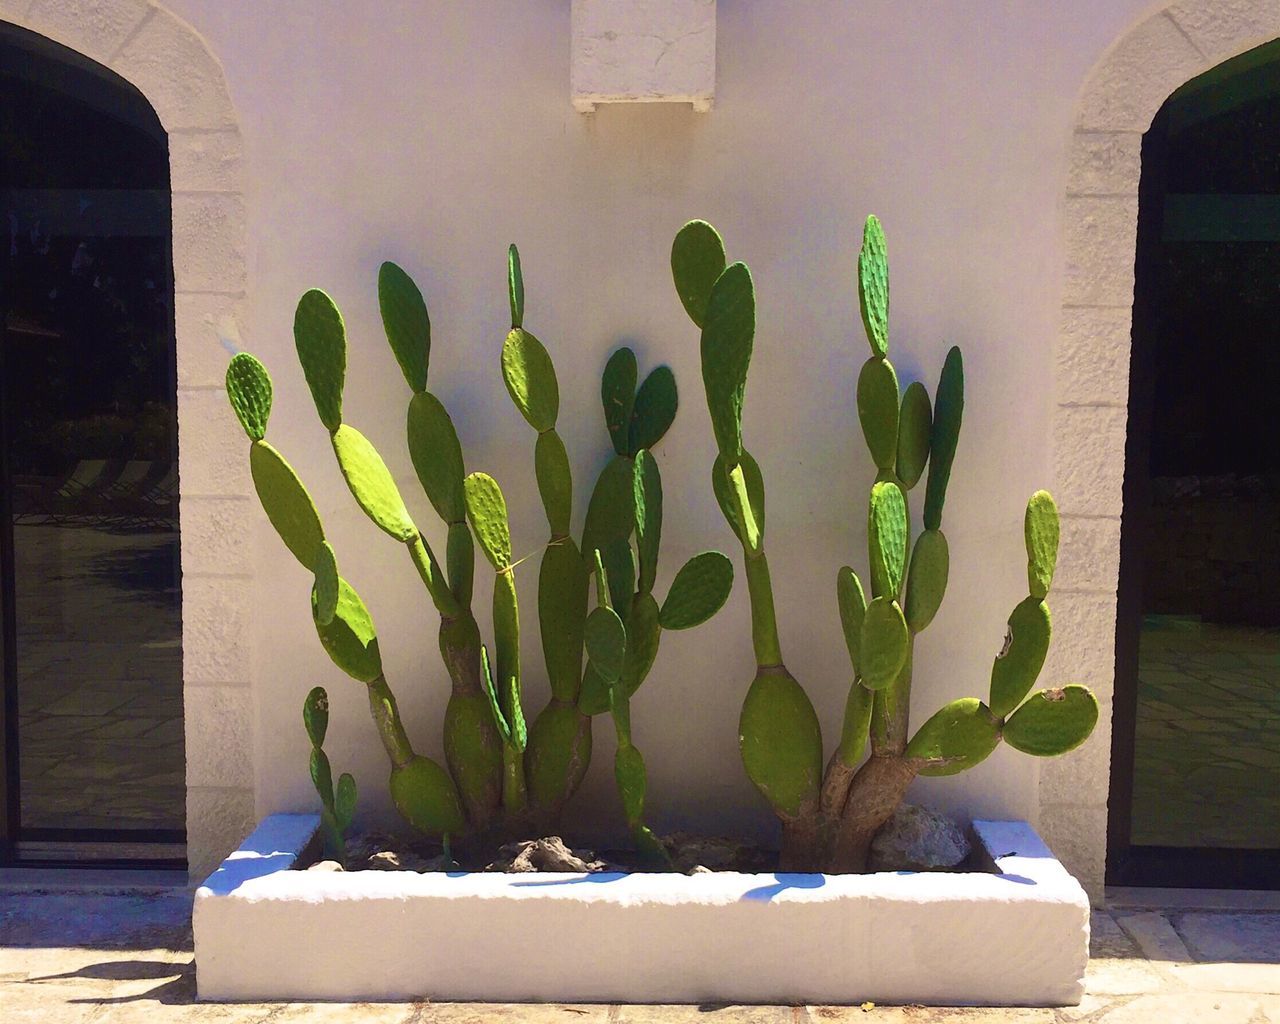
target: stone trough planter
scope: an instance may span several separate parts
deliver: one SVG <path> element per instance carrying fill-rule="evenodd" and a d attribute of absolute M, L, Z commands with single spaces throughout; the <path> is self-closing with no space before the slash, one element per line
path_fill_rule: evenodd
<path fill-rule="evenodd" d="M 1076 1005 L 1082 996 L 1089 932 L 1089 906 L 1086 894 L 1025 822 L 975 822 L 976 850 L 989 869 L 962 873 L 796 874 L 520 874 L 377 872 L 328 873 L 290 870 L 316 834 L 319 818 L 309 815 L 269 816 L 196 892 L 194 922 L 198 993 L 204 1000 L 437 1000 L 678 1003 L 878 1003 Z"/>

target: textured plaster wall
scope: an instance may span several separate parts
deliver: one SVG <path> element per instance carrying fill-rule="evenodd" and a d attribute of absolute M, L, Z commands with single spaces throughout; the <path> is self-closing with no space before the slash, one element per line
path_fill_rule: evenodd
<path fill-rule="evenodd" d="M 659 452 L 668 498 L 661 590 L 692 551 L 730 543 L 706 482 L 714 448 L 700 391 L 696 337 L 674 297 L 665 260 L 674 231 L 691 215 L 711 218 L 756 276 L 761 312 L 745 431 L 769 483 L 769 544 L 788 664 L 809 689 L 833 743 L 849 675 L 832 594 L 836 566 L 865 564 L 865 493 L 874 474 L 857 426 L 852 385 L 865 353 L 852 285 L 861 219 L 874 210 L 888 229 L 892 270 L 892 351 L 901 376 L 933 383 L 948 345 L 964 346 L 969 380 L 965 427 L 945 520 L 954 558 L 948 599 L 917 654 L 916 720 L 954 696 L 983 693 L 1008 612 L 1025 591 L 1020 517 L 1027 494 L 1048 483 L 1067 514 L 1048 681 L 1092 683 L 1109 711 L 1139 138 L 1161 101 L 1186 79 L 1280 31 L 1274 2 L 1188 0 L 1167 12 L 1137 0 L 939 4 L 900 1 L 718 4 L 716 110 L 708 116 L 679 105 L 608 106 L 582 116 L 569 103 L 570 4 L 552 0 L 372 4 L 282 0 L 255 5 L 206 0 L 0 0 L 0 14 L 110 64 L 151 98 L 172 138 L 177 279 L 187 703 L 193 865 L 198 871 L 244 833 L 251 815 L 312 805 L 298 707 L 309 686 L 325 683 L 335 706 L 329 756 L 360 779 L 366 814 L 386 815 L 385 769 L 361 689 L 333 670 L 312 635 L 305 578 L 251 502 L 244 443 L 218 388 L 228 340 L 254 349 L 276 374 L 276 407 L 269 434 L 313 488 L 345 569 L 376 615 L 389 675 L 417 743 L 436 757 L 445 689 L 432 614 L 405 554 L 359 513 L 338 475 L 291 350 L 292 307 L 305 287 L 324 286 L 343 307 L 352 339 L 346 418 L 379 444 L 434 545 L 444 542 L 402 446 L 406 391 L 380 330 L 374 284 L 378 262 L 394 257 L 419 279 L 433 313 L 432 387 L 453 411 L 469 462 L 498 476 L 515 513 L 515 550 L 532 553 L 545 535 L 531 469 L 532 435 L 509 404 L 496 365 L 505 326 L 504 245 L 520 243 L 528 288 L 527 323 L 550 347 L 561 373 L 561 429 L 575 465 L 579 514 L 606 448 L 597 395 L 599 370 L 616 344 L 631 343 L 645 368 L 669 361 L 683 387 L 683 411 Z M 691 634 L 670 634 L 632 717 L 650 768 L 651 813 L 658 827 L 768 828 L 770 818 L 742 775 L 736 752 L 736 712 L 752 670 L 745 599 L 739 592 L 716 621 Z M 1047 766 L 1003 749 L 967 775 L 918 783 L 916 797 L 969 815 L 1030 817 L 1095 893 L 1101 883 L 1109 736 L 1105 724 L 1085 749 Z M 599 727 L 596 760 L 573 817 L 598 830 L 616 825 L 609 728 Z M 532 712 L 546 699 L 533 612 L 526 615 L 527 699 Z M 536 572 L 519 577 L 524 608 L 533 609 Z"/>

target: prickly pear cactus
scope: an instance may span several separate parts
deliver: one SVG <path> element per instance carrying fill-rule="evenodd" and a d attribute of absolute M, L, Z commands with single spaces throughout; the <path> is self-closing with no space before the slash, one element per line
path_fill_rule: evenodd
<path fill-rule="evenodd" d="M 321 801 L 321 820 L 327 851 L 345 867 L 347 859 L 345 836 L 353 821 L 357 796 L 354 778 L 348 772 L 341 775 L 335 788 L 328 758 L 322 748 L 329 720 L 328 696 L 323 687 L 317 686 L 310 691 L 304 702 L 303 719 L 311 746 L 309 766 L 311 778 Z"/>

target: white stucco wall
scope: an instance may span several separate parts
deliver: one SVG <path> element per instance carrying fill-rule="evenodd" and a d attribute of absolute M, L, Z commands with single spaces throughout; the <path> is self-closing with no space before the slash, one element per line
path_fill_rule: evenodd
<path fill-rule="evenodd" d="M 643 369 L 668 361 L 682 386 L 682 412 L 659 451 L 668 502 L 660 590 L 689 553 L 713 545 L 736 554 L 709 492 L 713 444 L 698 377 L 697 339 L 672 290 L 666 258 L 673 233 L 690 216 L 711 219 L 757 278 L 760 320 L 747 404 L 746 441 L 766 469 L 769 540 L 786 662 L 809 690 L 833 744 L 849 677 L 832 591 L 838 565 L 865 566 L 865 498 L 873 473 L 856 421 L 852 390 L 865 350 L 852 281 L 863 216 L 875 211 L 887 226 L 892 274 L 892 354 L 901 376 L 933 384 L 948 345 L 966 350 L 966 421 L 945 517 L 953 558 L 948 600 L 916 653 L 915 720 L 957 695 L 983 695 L 1009 610 L 1025 592 L 1020 516 L 1027 495 L 1045 485 L 1068 491 L 1063 574 L 1051 599 L 1060 636 L 1046 681 L 1095 684 L 1109 712 L 1115 503 L 1122 451 L 1136 140 L 1160 102 L 1180 83 L 1273 30 L 1259 0 L 1184 0 L 1170 17 L 1145 0 L 914 2 L 718 2 L 716 110 L 698 115 L 687 105 L 606 106 L 584 116 L 570 106 L 568 0 L 363 3 L 279 0 L 257 5 L 212 1 L 2 0 L 0 14 L 111 62 L 146 93 L 180 141 L 172 165 L 192 195 L 175 205 L 182 423 L 189 729 L 198 816 L 243 821 L 243 791 L 252 779 L 257 814 L 312 806 L 299 702 L 313 684 L 327 685 L 335 708 L 329 756 L 360 779 L 364 810 L 386 812 L 385 770 L 362 690 L 331 667 L 312 634 L 305 577 L 246 495 L 245 443 L 218 390 L 226 337 L 239 336 L 275 373 L 276 403 L 270 434 L 315 492 L 344 570 L 374 611 L 389 675 L 418 746 L 439 757 L 439 718 L 448 687 L 436 651 L 436 619 L 404 553 L 361 515 L 343 486 L 294 358 L 290 322 L 300 292 L 320 285 L 342 305 L 352 338 L 345 417 L 379 444 L 434 545 L 442 531 L 416 484 L 402 441 L 406 390 L 382 335 L 374 284 L 379 261 L 397 259 L 421 284 L 433 315 L 432 387 L 454 413 L 470 467 L 497 475 L 513 510 L 516 552 L 533 552 L 546 532 L 532 477 L 532 434 L 509 403 L 497 367 L 505 327 L 504 246 L 520 244 L 528 291 L 526 323 L 550 348 L 561 374 L 561 431 L 575 465 L 579 518 L 606 447 L 597 377 L 614 346 L 632 344 Z M 744 592 L 714 622 L 690 634 L 667 634 L 656 669 L 633 705 L 635 736 L 650 765 L 650 812 L 657 827 L 760 828 L 771 818 L 742 773 L 736 750 L 737 711 L 752 668 Z M 1101 880 L 1108 731 L 1051 770 L 1004 748 L 971 773 L 917 783 L 916 796 L 967 815 L 1039 817 L 1049 838 L 1095 892 Z M 616 825 L 611 729 L 601 725 L 593 771 L 571 814 L 592 829 Z M 544 702 L 531 567 L 521 575 L 530 714 Z M 1099 375 L 1087 357 L 1092 345 L 1115 369 Z M 252 732 L 252 771 L 242 750 Z"/>

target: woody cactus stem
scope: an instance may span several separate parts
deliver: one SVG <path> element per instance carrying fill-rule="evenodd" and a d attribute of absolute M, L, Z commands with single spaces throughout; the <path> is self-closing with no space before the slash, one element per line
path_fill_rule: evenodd
<path fill-rule="evenodd" d="M 1045 660 L 1051 631 L 1046 599 L 1056 560 L 1059 530 L 1056 507 L 1046 491 L 1033 494 L 1024 517 L 1030 595 L 1010 615 L 1008 637 L 992 668 L 989 702 L 967 697 L 950 702 L 911 735 L 909 709 L 915 637 L 932 622 L 945 592 L 950 558 L 941 520 L 963 412 L 963 366 L 958 348 L 948 352 L 934 402 L 918 381 L 901 391 L 889 354 L 888 265 L 884 234 L 877 218 L 868 217 L 858 261 L 858 303 L 871 352 L 857 380 L 857 412 L 878 475 L 871 489 L 868 517 L 870 598 L 856 573 L 847 565 L 837 572 L 837 601 L 853 672 L 838 745 L 823 770 L 820 728 L 809 697 L 782 664 L 764 540 L 764 487 L 761 471 L 742 444 L 742 409 L 755 329 L 755 295 L 746 264 L 727 265 L 723 240 L 710 224 L 694 220 L 681 229 L 672 247 L 672 269 L 678 296 L 701 335 L 702 371 L 718 451 L 712 485 L 720 507 L 743 548 L 750 595 L 757 671 L 746 696 L 740 721 L 740 747 L 748 775 L 783 822 L 782 866 L 792 870 L 863 871 L 871 840 L 901 801 L 916 775 L 951 775 L 982 762 L 1001 740 L 1036 757 L 1061 754 L 1084 742 L 1095 725 L 1099 709 L 1092 693 L 1080 685 L 1044 690 L 1027 698 Z M 928 468 L 922 531 L 912 544 L 907 497 Z"/>

